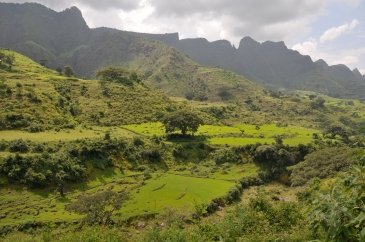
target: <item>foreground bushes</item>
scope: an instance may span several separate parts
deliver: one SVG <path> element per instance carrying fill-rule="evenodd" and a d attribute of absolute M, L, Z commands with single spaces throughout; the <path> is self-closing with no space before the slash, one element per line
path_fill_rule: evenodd
<path fill-rule="evenodd" d="M 365 241 L 365 159 L 364 155 L 349 172 L 346 172 L 342 178 L 334 184 L 328 192 L 316 194 L 313 201 L 310 215 L 311 227 L 312 231 L 318 236 L 323 238 L 327 241 L 333 241 L 337 242 L 346 241 L 352 242 L 359 241 Z"/>

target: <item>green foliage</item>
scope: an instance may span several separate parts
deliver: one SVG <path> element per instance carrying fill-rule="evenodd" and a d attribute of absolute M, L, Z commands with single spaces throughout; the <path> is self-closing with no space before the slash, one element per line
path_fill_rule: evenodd
<path fill-rule="evenodd" d="M 312 231 L 316 234 L 322 235 L 326 241 L 334 241 L 338 242 L 343 241 L 365 241 L 365 181 L 365 157 L 363 157 L 358 164 L 353 167 L 352 170 L 347 173 L 346 176 L 331 188 L 330 192 L 318 195 L 318 196 L 314 202 L 310 218 Z"/>
<path fill-rule="evenodd" d="M 339 171 L 343 170 L 349 167 L 353 162 L 354 157 L 356 150 L 346 147 L 332 147 L 326 148 L 314 152 L 306 156 L 304 161 L 296 165 L 289 168 L 291 172 L 290 179 L 292 185 L 297 186 L 306 184 L 307 182 L 316 177 L 321 178 L 325 178 L 334 174 Z"/>
<path fill-rule="evenodd" d="M 10 142 L 8 148 L 10 152 L 17 152 L 24 153 L 29 151 L 29 146 L 28 148 L 27 142 L 21 139 L 17 140 L 15 140 Z"/>
<path fill-rule="evenodd" d="M 83 222 L 91 225 L 95 224 L 102 225 L 108 225 L 112 223 L 112 219 L 113 213 L 120 209 L 123 201 L 127 199 L 127 195 L 125 193 L 119 194 L 111 190 L 101 192 L 91 195 L 83 195 L 75 202 L 66 206 L 66 210 L 80 214 L 85 215 Z"/>
<path fill-rule="evenodd" d="M 233 149 L 220 149 L 222 150 L 218 150 L 213 154 L 213 158 L 216 164 L 218 165 L 226 163 L 239 163 L 242 161 L 242 157 Z"/>
<path fill-rule="evenodd" d="M 203 120 L 194 112 L 186 110 L 180 110 L 166 115 L 163 120 L 163 125 L 164 123 L 166 133 L 171 133 L 180 130 L 183 136 L 190 132 L 193 134 L 197 132 L 199 127 L 199 126 L 203 124 Z"/>
<path fill-rule="evenodd" d="M 332 136 L 331 137 L 331 138 L 335 138 L 337 134 L 339 136 L 346 142 L 349 140 L 349 134 L 348 132 L 343 126 L 339 125 L 332 125 L 328 127 L 327 127 L 324 134 Z"/>
<path fill-rule="evenodd" d="M 105 67 L 97 72 L 96 76 L 102 81 L 112 82 L 111 81 L 117 82 L 121 84 L 129 86 L 134 84 L 135 83 L 139 83 L 141 82 L 136 73 L 125 69 L 121 67 Z"/>
<path fill-rule="evenodd" d="M 26 155 L 10 155 L 6 157 L 0 167 L 0 173 L 7 177 L 9 181 L 15 182 L 26 185 L 30 187 L 43 187 L 57 185 L 59 189 L 63 187 L 65 182 L 78 182 L 87 176 L 86 168 L 89 164 L 98 169 L 105 169 L 112 166 L 111 158 L 123 152 L 126 147 L 126 141 L 114 139 L 112 140 L 99 139 L 101 140 L 83 140 L 71 142 L 67 144 L 61 143 L 56 146 L 49 145 L 47 148 L 38 144 L 34 144 L 30 145 L 22 140 L 17 140 L 9 142 L 8 149 L 13 152 L 25 152 L 30 150 L 43 152 L 42 154 Z"/>
<path fill-rule="evenodd" d="M 56 175 L 61 169 L 65 172 L 69 181 L 80 181 L 85 175 L 85 169 L 76 158 L 69 157 L 63 154 L 50 155 L 46 154 L 31 156 L 23 156 L 16 154 L 18 155 L 6 157 L 0 167 L 0 173 L 6 175 L 10 181 L 27 185 L 31 187 L 44 187 L 56 182 Z"/>

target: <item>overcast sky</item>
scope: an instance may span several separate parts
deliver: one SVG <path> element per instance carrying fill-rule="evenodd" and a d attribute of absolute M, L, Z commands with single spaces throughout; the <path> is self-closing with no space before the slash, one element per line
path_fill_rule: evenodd
<path fill-rule="evenodd" d="M 161 33 L 174 32 L 179 32 L 181 38 L 204 37 L 211 41 L 221 39 L 226 39 L 237 45 L 241 38 L 248 35 L 259 41 L 271 40 L 276 41 L 284 40 L 289 47 L 297 50 L 304 54 L 311 55 L 314 60 L 321 58 L 326 60 L 330 64 L 344 63 L 352 68 L 358 67 L 365 75 L 365 0 L 224 0 L 91 0 L 33 0 L 56 10 L 61 10 L 76 5 L 82 12 L 90 28 L 103 26 L 139 32 Z M 0 0 L 4 2 L 27 2 L 20 0 Z"/>

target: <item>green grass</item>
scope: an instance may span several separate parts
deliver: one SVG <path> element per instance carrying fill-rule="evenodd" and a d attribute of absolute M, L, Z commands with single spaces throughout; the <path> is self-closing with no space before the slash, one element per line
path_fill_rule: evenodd
<path fill-rule="evenodd" d="M 156 122 L 153 122 L 149 123 L 137 124 L 127 125 L 123 125 L 122 127 L 135 133 L 148 136 L 152 136 L 154 135 L 161 136 L 165 134 L 165 131 L 162 123 Z"/>
<path fill-rule="evenodd" d="M 208 142 L 215 145 L 226 145 L 235 146 L 259 143 L 264 143 L 271 144 L 275 142 L 275 136 L 282 136 L 284 143 L 290 145 L 307 144 L 311 142 L 314 133 L 321 133 L 318 130 L 295 126 L 279 127 L 274 124 L 267 124 L 259 126 L 247 124 L 238 124 L 233 126 L 213 125 L 204 125 L 200 127 L 196 135 L 201 135 L 208 136 Z M 151 136 L 155 135 L 160 136 L 165 134 L 164 129 L 162 124 L 157 122 L 158 123 L 146 123 L 138 125 L 127 125 L 122 127 L 131 131 L 142 135 Z"/>
<path fill-rule="evenodd" d="M 28 140 L 36 142 L 42 142 L 65 141 L 70 141 L 82 139 L 93 139 L 100 138 L 104 137 L 106 132 L 110 132 L 111 137 L 124 137 L 129 138 L 135 136 L 135 134 L 123 128 L 115 127 L 92 127 L 89 129 L 78 127 L 77 128 L 68 130 L 54 131 L 49 131 L 36 133 L 32 133 L 23 131 L 15 130 L 0 131 L 0 140 L 4 140 L 9 141 L 13 140 L 20 139 Z"/>
<path fill-rule="evenodd" d="M 122 210 L 125 214 L 136 215 L 159 212 L 166 208 L 182 208 L 191 209 L 194 205 L 194 203 L 207 203 L 214 198 L 224 195 L 235 183 L 223 180 L 204 178 L 199 178 L 179 175 L 171 174 L 157 174 L 157 176 L 147 181 L 145 185 L 132 193 L 132 198 Z"/>

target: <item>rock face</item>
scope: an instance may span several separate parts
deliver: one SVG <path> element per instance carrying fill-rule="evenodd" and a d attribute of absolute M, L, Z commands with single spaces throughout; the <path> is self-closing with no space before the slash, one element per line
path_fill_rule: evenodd
<path fill-rule="evenodd" d="M 54 68 L 66 65 L 72 65 L 77 73 L 82 76 L 93 76 L 96 69 L 103 65 L 118 64 L 125 62 L 132 61 L 135 56 L 150 56 L 152 42 L 158 41 L 177 49 L 199 63 L 208 66 L 217 66 L 233 71 L 250 79 L 271 88 L 280 88 L 310 90 L 338 97 L 355 98 L 365 99 L 365 77 L 356 69 L 352 71 L 344 65 L 329 66 L 324 60 L 313 61 L 309 56 L 305 56 L 296 51 L 287 48 L 283 42 L 274 42 L 268 41 L 260 43 L 249 37 L 244 37 L 237 48 L 225 40 L 211 42 L 201 38 L 180 40 L 178 33 L 166 34 L 148 34 L 128 32 L 107 28 L 89 29 L 79 9 L 72 7 L 61 12 L 57 12 L 39 4 L 33 3 L 18 4 L 8 3 L 0 3 L 0 47 L 10 48 L 18 51 L 38 61 L 47 59 L 47 66 Z M 148 43 L 147 39 L 154 41 Z"/>

